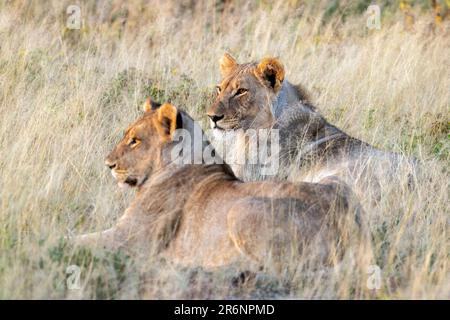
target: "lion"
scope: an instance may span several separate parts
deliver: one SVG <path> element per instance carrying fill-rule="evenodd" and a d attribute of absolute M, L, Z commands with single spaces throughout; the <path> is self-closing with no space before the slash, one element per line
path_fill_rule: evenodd
<path fill-rule="evenodd" d="M 393 177 L 401 171 L 399 167 L 404 158 L 397 154 L 380 150 L 363 141 L 349 135 L 326 120 L 311 103 L 308 95 L 302 86 L 293 85 L 285 79 L 285 70 L 280 60 L 269 56 L 258 62 L 240 64 L 227 52 L 220 60 L 220 68 L 222 79 L 217 86 L 217 97 L 207 111 L 214 137 L 212 141 L 214 145 L 225 144 L 225 150 L 217 147 L 223 158 L 228 159 L 228 155 L 239 155 L 248 153 L 247 132 L 254 130 L 270 130 L 277 129 L 279 133 L 279 152 L 274 157 L 282 163 L 276 177 L 283 179 L 289 178 L 289 172 L 300 172 L 300 176 L 292 177 L 296 181 L 317 182 L 327 177 L 336 176 L 346 182 L 360 195 L 367 194 L 368 187 L 378 195 L 383 178 Z M 267 175 L 261 174 L 260 166 L 238 163 L 228 161 L 237 176 L 245 181 L 272 178 L 273 174 Z M 414 163 L 414 160 L 408 159 L 406 167 L 406 173 Z"/>
<path fill-rule="evenodd" d="M 191 134 L 200 127 L 188 114 L 169 103 L 159 104 L 147 100 L 143 115 L 127 128 L 122 139 L 106 158 L 105 162 L 119 185 L 136 188 L 136 196 L 114 227 L 101 232 L 78 236 L 74 241 L 80 245 L 99 245 L 112 249 L 140 248 L 134 251 L 158 253 L 177 264 L 186 267 L 216 268 L 242 262 L 256 267 L 269 260 L 282 266 L 284 258 L 309 252 L 325 263 L 337 261 L 357 232 L 350 230 L 361 230 L 360 209 L 350 189 L 337 179 L 325 179 L 319 183 L 259 182 L 243 182 L 237 179 L 228 165 L 216 157 L 214 163 L 190 164 L 191 156 L 180 153 L 178 148 L 181 142 L 175 135 L 182 130 Z M 215 153 L 207 139 L 202 142 L 202 151 Z M 182 161 L 175 156 L 182 155 Z"/>

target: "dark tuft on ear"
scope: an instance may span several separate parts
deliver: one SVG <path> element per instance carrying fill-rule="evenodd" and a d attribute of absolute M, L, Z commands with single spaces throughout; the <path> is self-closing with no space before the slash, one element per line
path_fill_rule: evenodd
<path fill-rule="evenodd" d="M 178 121 L 178 115 L 179 113 L 176 107 L 169 103 L 164 103 L 155 111 L 157 116 L 158 117 L 154 118 L 156 127 L 161 137 L 165 142 L 171 140 L 173 134 L 177 128 Z"/>
<path fill-rule="evenodd" d="M 177 113 L 176 124 L 176 129 L 181 129 L 183 126 L 183 124 L 181 112 L 179 112 Z"/>
<path fill-rule="evenodd" d="M 273 90 L 277 92 L 281 87 L 285 75 L 284 72 L 284 68 L 281 62 L 276 58 L 269 57 L 261 60 L 257 67 L 256 71 L 258 76 L 264 80 Z"/>
<path fill-rule="evenodd" d="M 151 107 L 153 111 L 154 110 L 155 110 L 159 108 L 162 104 L 158 102 L 152 101 Z"/>
<path fill-rule="evenodd" d="M 169 118 L 162 118 L 161 121 L 161 125 L 163 129 L 165 134 L 168 135 L 170 135 L 170 131 L 171 123 Z"/>
<path fill-rule="evenodd" d="M 147 98 L 145 102 L 143 107 L 144 111 L 145 112 L 149 112 L 153 110 L 153 111 L 158 109 L 161 105 L 161 103 L 155 101 L 150 98 Z"/>
<path fill-rule="evenodd" d="M 273 88 L 275 88 L 276 82 L 276 76 L 275 72 L 274 72 L 270 70 L 265 74 L 267 81 L 271 84 L 269 85 Z"/>

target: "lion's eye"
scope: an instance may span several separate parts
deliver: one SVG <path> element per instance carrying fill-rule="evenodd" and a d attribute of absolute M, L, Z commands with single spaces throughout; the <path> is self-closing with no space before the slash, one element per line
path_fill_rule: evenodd
<path fill-rule="evenodd" d="M 234 95 L 238 96 L 242 95 L 248 92 L 248 90 L 244 88 L 239 88 L 236 92 L 236 94 Z"/>
<path fill-rule="evenodd" d="M 129 146 L 133 147 L 137 145 L 139 141 L 139 140 L 135 138 L 131 138 L 128 144 Z"/>
<path fill-rule="evenodd" d="M 221 92 L 221 87 L 220 86 L 216 86 L 217 94 L 220 94 Z"/>

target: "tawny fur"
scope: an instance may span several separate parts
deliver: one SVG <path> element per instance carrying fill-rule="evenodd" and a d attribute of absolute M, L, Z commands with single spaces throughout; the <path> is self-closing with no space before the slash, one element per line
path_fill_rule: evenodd
<path fill-rule="evenodd" d="M 391 179 L 399 180 L 401 175 L 406 172 L 406 180 L 414 168 L 414 160 L 406 159 L 396 154 L 380 150 L 347 134 L 327 121 L 311 104 L 305 89 L 301 85 L 295 86 L 284 79 L 285 71 L 280 61 L 275 58 L 265 58 L 261 62 L 239 64 L 227 53 L 220 62 L 222 76 L 216 100 L 207 110 L 214 133 L 213 144 L 220 145 L 226 144 L 227 153 L 237 155 L 247 152 L 246 133 L 251 129 L 279 129 L 280 151 L 277 156 L 280 163 L 277 178 L 287 179 L 290 172 L 302 172 L 299 176 L 289 178 L 299 181 L 317 182 L 326 177 L 337 176 L 347 183 L 360 195 L 367 194 L 368 189 L 379 195 L 380 184 Z M 238 177 L 246 181 L 252 180 L 273 178 L 272 174 L 267 176 L 259 174 L 260 170 L 253 165 L 230 163 L 233 170 Z M 229 132 L 235 134 L 229 139 Z"/>
<path fill-rule="evenodd" d="M 227 164 L 175 164 L 168 156 L 177 143 L 172 141 L 174 124 L 191 132 L 197 124 L 185 113 L 166 103 L 155 110 L 150 109 L 128 128 L 123 138 L 106 159 L 106 163 L 111 169 L 119 184 L 128 184 L 137 188 L 136 196 L 129 207 L 113 228 L 100 232 L 76 237 L 77 244 L 97 244 L 114 249 L 121 248 L 134 249 L 140 252 L 156 252 L 164 255 L 173 262 L 186 266 L 199 266 L 210 268 L 243 262 L 258 266 L 268 259 L 277 263 L 281 269 L 286 258 L 307 253 L 311 247 L 324 263 L 338 260 L 350 240 L 358 234 L 359 208 L 349 188 L 336 179 L 326 179 L 319 183 L 255 182 L 245 183 L 237 179 Z M 203 149 L 210 145 L 206 140 Z"/>

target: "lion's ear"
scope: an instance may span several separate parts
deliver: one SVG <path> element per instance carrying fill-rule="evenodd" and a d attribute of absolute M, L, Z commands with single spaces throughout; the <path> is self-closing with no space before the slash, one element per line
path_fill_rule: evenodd
<path fill-rule="evenodd" d="M 276 91 L 280 89 L 285 76 L 284 68 L 281 62 L 276 58 L 268 57 L 261 60 L 257 67 L 257 73 L 262 79 L 266 81 L 269 86 Z"/>
<path fill-rule="evenodd" d="M 150 112 L 151 110 L 155 110 L 161 106 L 161 104 L 152 100 L 149 98 L 148 97 L 144 103 L 143 108 L 144 112 Z"/>
<path fill-rule="evenodd" d="M 164 141 L 167 141 L 171 140 L 174 133 L 177 128 L 178 111 L 176 107 L 169 103 L 165 103 L 160 106 L 157 110 L 156 129 L 157 127 L 158 132 Z"/>
<path fill-rule="evenodd" d="M 224 77 L 234 70 L 234 68 L 238 65 L 236 61 L 229 53 L 225 53 L 221 59 L 219 61 L 221 75 Z"/>

